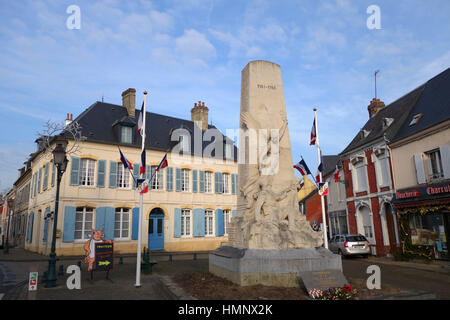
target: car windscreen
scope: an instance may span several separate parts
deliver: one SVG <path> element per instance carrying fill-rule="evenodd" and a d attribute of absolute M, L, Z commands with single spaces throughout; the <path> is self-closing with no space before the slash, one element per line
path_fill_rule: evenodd
<path fill-rule="evenodd" d="M 352 242 L 367 241 L 365 237 L 363 236 L 347 236 L 347 241 Z"/>

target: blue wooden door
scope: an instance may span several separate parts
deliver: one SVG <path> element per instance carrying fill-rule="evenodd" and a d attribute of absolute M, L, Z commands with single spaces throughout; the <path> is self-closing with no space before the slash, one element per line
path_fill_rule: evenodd
<path fill-rule="evenodd" d="M 148 249 L 153 250 L 160 250 L 164 249 L 164 215 L 162 214 L 150 214 L 149 223 Z"/>

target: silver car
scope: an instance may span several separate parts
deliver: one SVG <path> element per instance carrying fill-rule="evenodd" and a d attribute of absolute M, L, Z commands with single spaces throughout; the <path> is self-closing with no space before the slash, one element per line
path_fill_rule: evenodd
<path fill-rule="evenodd" d="M 369 241 L 362 235 L 358 234 L 347 235 L 343 234 L 337 234 L 332 237 L 329 242 L 329 250 L 335 253 L 339 254 L 343 256 L 357 255 L 361 255 L 367 258 L 371 253 Z"/>

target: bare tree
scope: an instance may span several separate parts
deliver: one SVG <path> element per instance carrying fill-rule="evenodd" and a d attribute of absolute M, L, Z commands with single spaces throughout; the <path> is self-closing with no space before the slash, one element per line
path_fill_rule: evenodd
<path fill-rule="evenodd" d="M 77 154 L 80 150 L 82 142 L 86 140 L 86 136 L 82 136 L 82 128 L 77 121 L 73 121 L 66 125 L 64 122 L 58 123 L 48 120 L 44 126 L 44 130 L 41 132 L 37 132 L 42 148 L 42 150 L 45 150 L 46 157 L 51 157 L 51 150 L 50 145 L 52 140 L 56 135 L 65 133 L 64 134 L 69 140 L 73 140 L 73 143 L 66 149 L 66 153 L 70 155 Z"/>

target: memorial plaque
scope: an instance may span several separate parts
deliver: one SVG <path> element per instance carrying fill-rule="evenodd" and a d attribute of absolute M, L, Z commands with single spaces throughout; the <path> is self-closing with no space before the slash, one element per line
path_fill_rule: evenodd
<path fill-rule="evenodd" d="M 333 287 L 342 287 L 349 284 L 341 271 L 337 270 L 325 270 L 323 271 L 318 271 L 300 272 L 300 275 L 307 292 L 314 289 L 318 289 L 323 291 Z"/>
<path fill-rule="evenodd" d="M 112 269 L 114 264 L 114 254 L 113 243 L 96 243 L 95 246 L 95 270 L 98 271 L 106 271 Z"/>

